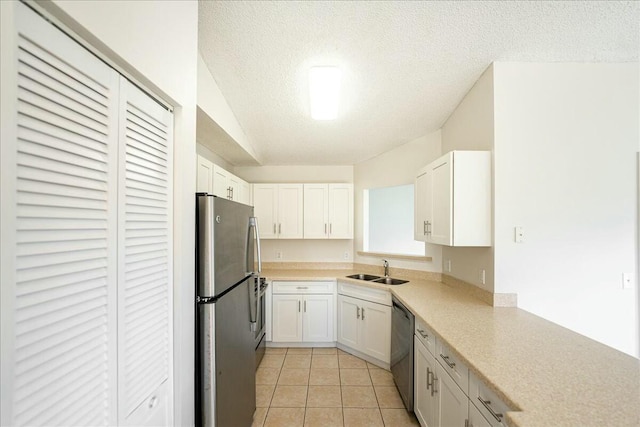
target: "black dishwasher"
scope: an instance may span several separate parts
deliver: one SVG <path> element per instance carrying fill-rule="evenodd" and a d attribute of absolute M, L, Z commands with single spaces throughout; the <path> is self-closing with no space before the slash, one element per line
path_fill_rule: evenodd
<path fill-rule="evenodd" d="M 413 402 L 414 350 L 413 341 L 415 319 L 413 314 L 401 303 L 394 297 L 392 297 L 392 322 L 390 366 L 394 381 L 403 400 L 405 407 L 409 412 L 413 412 Z"/>

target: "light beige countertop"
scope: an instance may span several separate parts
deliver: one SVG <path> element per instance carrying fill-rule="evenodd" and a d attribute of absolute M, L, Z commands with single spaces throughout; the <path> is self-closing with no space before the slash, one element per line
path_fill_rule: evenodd
<path fill-rule="evenodd" d="M 508 425 L 525 427 L 586 426 L 600 427 L 617 426 L 640 426 L 640 364 L 639 360 L 518 308 L 493 307 L 460 290 L 435 281 L 412 279 L 407 284 L 390 286 L 346 278 L 347 275 L 361 272 L 347 269 L 335 270 L 282 270 L 270 269 L 263 272 L 264 277 L 274 280 L 317 280 L 338 279 L 344 282 L 379 288 L 388 289 L 435 332 L 485 384 L 498 394 L 515 411 L 505 414 Z"/>

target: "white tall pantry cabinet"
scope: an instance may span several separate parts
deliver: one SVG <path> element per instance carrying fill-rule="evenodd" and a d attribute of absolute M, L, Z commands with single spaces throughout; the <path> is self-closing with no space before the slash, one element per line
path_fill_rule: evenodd
<path fill-rule="evenodd" d="M 22 4 L 16 2 L 13 61 L 3 64 L 2 96 L 15 99 L 13 117 L 3 110 L 1 246 L 2 316 L 1 342 L 2 372 L 0 425 L 172 425 L 172 161 L 173 115 L 74 41 Z"/>

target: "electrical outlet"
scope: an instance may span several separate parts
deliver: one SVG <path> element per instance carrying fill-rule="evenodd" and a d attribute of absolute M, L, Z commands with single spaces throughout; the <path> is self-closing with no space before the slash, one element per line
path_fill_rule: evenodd
<path fill-rule="evenodd" d="M 445 265 L 445 269 L 447 272 L 451 272 L 451 260 L 449 260 L 451 259 L 447 260 Z"/>
<path fill-rule="evenodd" d="M 623 273 L 622 276 L 622 285 L 623 289 L 631 289 L 632 287 L 631 278 L 631 274 L 627 273 Z"/>
<path fill-rule="evenodd" d="M 283 257 L 283 255 L 281 251 L 276 251 L 276 259 L 282 259 Z"/>
<path fill-rule="evenodd" d="M 516 226 L 514 229 L 514 241 L 517 243 L 523 243 L 524 241 L 524 228 L 521 226 Z"/>
<path fill-rule="evenodd" d="M 343 255 L 343 259 L 345 260 L 349 260 L 349 252 L 347 251 L 345 251 Z"/>
<path fill-rule="evenodd" d="M 484 285 L 486 281 L 486 273 L 485 269 L 480 269 L 479 273 L 479 277 L 480 283 Z"/>

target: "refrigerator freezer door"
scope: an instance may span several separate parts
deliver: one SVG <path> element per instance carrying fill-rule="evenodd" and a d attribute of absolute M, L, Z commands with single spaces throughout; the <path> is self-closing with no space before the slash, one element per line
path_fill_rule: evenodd
<path fill-rule="evenodd" d="M 197 195 L 197 234 L 198 252 L 197 256 L 198 264 L 198 297 L 216 297 L 243 280 L 247 277 L 247 253 L 251 254 L 251 262 L 253 262 L 253 238 L 247 239 L 249 233 L 250 219 L 253 214 L 253 207 L 209 195 Z"/>
<path fill-rule="evenodd" d="M 215 321 L 216 329 L 215 356 L 216 364 L 215 368 L 216 384 L 216 426 L 250 426 L 256 405 L 255 382 L 255 334 L 251 329 L 249 314 L 249 293 L 254 293 L 253 280 L 248 280 L 226 294 L 215 303 Z"/>
<path fill-rule="evenodd" d="M 215 426 L 215 404 L 216 376 L 211 373 L 216 372 L 215 359 L 215 304 L 209 303 L 207 304 L 198 304 L 197 309 L 198 324 L 197 327 L 197 334 L 198 338 L 196 350 L 198 350 L 197 365 L 199 369 L 196 373 L 196 387 L 199 389 L 197 395 L 197 404 L 201 407 L 198 415 L 199 421 L 195 425 L 208 426 Z"/>

